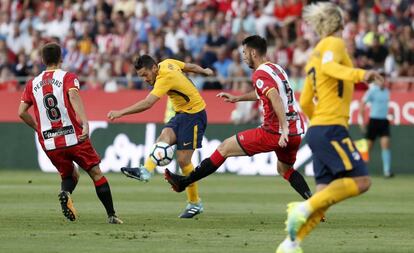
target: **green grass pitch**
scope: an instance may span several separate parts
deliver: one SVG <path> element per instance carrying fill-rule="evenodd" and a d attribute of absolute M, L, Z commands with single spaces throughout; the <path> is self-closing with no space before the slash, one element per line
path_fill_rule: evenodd
<path fill-rule="evenodd" d="M 58 175 L 35 172 L 0 170 L 0 252 L 110 252 L 189 253 L 274 252 L 277 246 L 285 237 L 284 226 L 286 203 L 301 199 L 281 177 L 272 177 L 221 175 L 213 175 L 200 183 L 200 191 L 206 211 L 196 219 L 184 220 L 177 217 L 185 205 L 185 193 L 179 194 L 172 192 L 161 176 L 156 175 L 150 183 L 143 183 L 127 178 L 120 174 L 106 174 L 111 186 L 115 204 L 118 214 L 125 223 L 121 225 L 106 224 L 106 216 L 103 208 L 97 198 L 91 181 L 85 173 L 81 173 L 81 180 L 73 196 L 74 202 L 80 216 L 76 222 L 69 222 L 62 216 L 57 197 L 60 187 Z M 414 207 L 413 186 L 414 176 L 397 175 L 394 179 L 388 180 L 378 177 L 374 178 L 371 190 L 362 196 L 341 203 L 330 209 L 327 216 L 328 222 L 319 225 L 303 243 L 303 248 L 305 253 L 388 252 L 399 253 L 414 252 Z M 306 178 L 314 188 L 313 178 Z"/>

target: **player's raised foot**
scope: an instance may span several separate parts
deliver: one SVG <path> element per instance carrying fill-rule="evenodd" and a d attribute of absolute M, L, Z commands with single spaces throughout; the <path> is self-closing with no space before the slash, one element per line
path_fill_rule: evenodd
<path fill-rule="evenodd" d="M 75 221 L 77 217 L 77 213 L 75 208 L 74 208 L 72 199 L 69 192 L 65 191 L 61 191 L 58 196 L 61 206 L 63 215 L 69 220 L 71 221 Z"/>
<path fill-rule="evenodd" d="M 115 215 L 111 215 L 109 216 L 108 217 L 108 223 L 111 224 L 123 224 L 123 221 Z"/>
<path fill-rule="evenodd" d="M 283 242 L 279 244 L 278 248 L 276 249 L 276 253 L 303 253 L 303 251 L 300 246 L 299 243 L 293 241 L 293 242 L 291 241 L 289 237 L 287 237 Z"/>
<path fill-rule="evenodd" d="M 204 209 L 203 210 L 203 206 L 201 202 L 199 202 L 194 204 L 192 203 L 188 203 L 185 209 L 182 214 L 180 214 L 179 218 L 192 218 L 197 215 L 202 213 Z"/>
<path fill-rule="evenodd" d="M 181 176 L 173 173 L 167 169 L 165 169 L 164 176 L 165 180 L 170 184 L 173 190 L 177 192 L 181 192 L 185 190 L 185 189 L 188 185 L 184 183 L 185 176 Z"/>
<path fill-rule="evenodd" d="M 121 172 L 128 177 L 141 181 L 148 182 L 152 175 L 151 174 L 145 167 L 142 166 L 134 168 L 124 167 L 121 168 Z"/>
<path fill-rule="evenodd" d="M 306 221 L 310 214 L 308 210 L 305 210 L 305 202 L 292 202 L 287 205 L 287 215 L 286 226 L 286 230 L 291 241 L 295 241 L 296 239 L 297 234 L 299 230 Z"/>

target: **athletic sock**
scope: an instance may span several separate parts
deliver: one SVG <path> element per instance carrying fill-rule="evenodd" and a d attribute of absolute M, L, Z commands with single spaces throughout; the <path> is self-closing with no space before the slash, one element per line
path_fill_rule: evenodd
<path fill-rule="evenodd" d="M 323 208 L 319 210 L 317 210 L 310 215 L 305 224 L 302 225 L 297 234 L 297 240 L 299 243 L 302 242 L 305 237 L 319 224 L 324 216 L 325 212 L 326 212 L 327 208 Z"/>
<path fill-rule="evenodd" d="M 103 175 L 102 178 L 97 181 L 94 182 L 97 195 L 100 200 L 104 206 L 106 210 L 108 216 L 110 216 L 115 215 L 115 211 L 113 205 L 112 197 L 110 188 L 109 184 L 107 180 Z"/>
<path fill-rule="evenodd" d="M 309 205 L 312 210 L 312 212 L 320 209 L 327 208 L 332 205 L 348 198 L 359 195 L 359 190 L 357 185 L 354 179 L 350 178 L 341 178 L 333 181 L 324 189 L 316 193 L 310 198 L 306 201 L 310 204 Z"/>
<path fill-rule="evenodd" d="M 186 177 L 186 183 L 190 184 L 199 180 L 213 173 L 223 164 L 226 159 L 220 154 L 218 150 L 215 150 L 215 151 L 210 157 L 203 160 L 195 169 L 190 175 Z"/>
<path fill-rule="evenodd" d="M 63 178 L 61 184 L 61 189 L 62 191 L 66 191 L 72 194 L 72 193 L 76 186 L 78 181 L 76 177 L 70 176 L 69 177 Z"/>
<path fill-rule="evenodd" d="M 189 203 L 193 203 L 194 204 L 199 202 L 200 200 L 198 193 L 198 184 L 195 182 L 191 184 L 186 188 L 187 199 Z M 182 168 L 182 171 L 183 175 L 187 176 L 192 172 L 194 171 L 194 167 L 192 163 L 190 163 Z"/>
<path fill-rule="evenodd" d="M 285 172 L 283 176 L 286 180 L 290 182 L 290 185 L 305 199 L 309 199 L 312 195 L 311 191 L 303 176 L 298 172 L 292 168 L 291 168 L 286 172 Z"/>
<path fill-rule="evenodd" d="M 390 176 L 391 174 L 391 153 L 390 149 L 383 149 L 381 153 L 382 157 L 383 165 L 383 172 L 385 176 Z"/>
<path fill-rule="evenodd" d="M 149 156 L 145 161 L 144 167 L 150 172 L 152 173 L 157 166 L 156 163 L 155 164 Z"/>

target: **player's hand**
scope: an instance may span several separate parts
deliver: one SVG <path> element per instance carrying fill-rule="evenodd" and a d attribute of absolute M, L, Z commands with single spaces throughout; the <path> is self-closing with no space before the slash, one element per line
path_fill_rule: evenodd
<path fill-rule="evenodd" d="M 205 68 L 204 70 L 204 74 L 207 76 L 211 76 L 214 75 L 214 71 L 213 70 L 209 68 Z"/>
<path fill-rule="evenodd" d="M 238 101 L 237 97 L 228 93 L 224 92 L 221 92 L 215 96 L 219 97 L 224 98 L 224 101 L 227 102 L 233 103 L 238 102 Z"/>
<path fill-rule="evenodd" d="M 288 129 L 284 129 L 286 130 L 282 130 L 282 134 L 280 136 L 279 140 L 278 145 L 282 148 L 286 147 L 288 143 L 288 133 L 289 133 Z"/>
<path fill-rule="evenodd" d="M 116 119 L 117 118 L 119 118 L 123 115 L 119 112 L 121 111 L 111 111 L 107 114 L 107 118 L 112 121 Z"/>
<path fill-rule="evenodd" d="M 367 70 L 369 71 L 366 71 L 364 77 L 364 81 L 371 82 L 369 81 L 374 81 L 378 84 L 380 84 L 384 83 L 384 79 L 382 75 L 379 72 L 371 70 Z"/>
<path fill-rule="evenodd" d="M 86 122 L 86 124 L 83 124 L 82 127 L 82 134 L 80 135 L 78 135 L 78 140 L 81 142 L 85 141 L 89 136 L 89 126 Z"/>

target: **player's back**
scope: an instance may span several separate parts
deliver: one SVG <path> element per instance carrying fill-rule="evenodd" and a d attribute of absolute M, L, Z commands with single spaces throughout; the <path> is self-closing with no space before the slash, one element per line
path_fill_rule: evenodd
<path fill-rule="evenodd" d="M 169 97 L 175 111 L 193 114 L 202 111 L 205 107 L 205 103 L 202 97 L 197 89 L 190 79 L 181 71 L 184 67 L 185 63 L 183 62 L 171 59 L 167 59 L 159 63 L 159 70 L 154 87 L 153 94 L 159 96 L 159 97 L 166 93 Z"/>
<path fill-rule="evenodd" d="M 263 128 L 268 131 L 279 133 L 281 133 L 281 127 L 279 124 L 279 120 L 273 108 L 272 104 L 267 96 L 271 89 L 275 89 L 277 90 L 285 110 L 286 119 L 288 122 L 290 135 L 299 135 L 304 133 L 304 127 L 302 118 L 301 118 L 294 94 L 289 82 L 286 72 L 278 65 L 270 62 L 266 62 L 258 67 L 253 74 L 253 84 L 255 88 L 257 96 L 258 96 L 262 104 L 264 117 Z"/>
<path fill-rule="evenodd" d="M 38 128 L 37 132 L 40 143 L 45 150 L 53 150 L 59 148 L 71 146 L 78 144 L 77 136 L 82 132 L 81 127 L 79 123 L 76 119 L 76 114 L 69 100 L 68 93 L 69 89 L 79 89 L 79 83 L 74 74 L 58 69 L 44 71 L 33 79 L 28 82 L 23 93 L 22 101 L 29 104 L 33 104 L 35 116 Z"/>
<path fill-rule="evenodd" d="M 313 99 L 315 103 L 315 107 L 311 119 L 311 125 L 348 125 L 350 105 L 354 89 L 354 83 L 362 80 L 363 73 L 357 69 L 350 70 L 353 66 L 352 62 L 346 50 L 344 41 L 338 37 L 329 36 L 321 40 L 314 49 L 310 58 L 305 68 L 307 75 L 303 95 L 313 94 Z M 345 73 L 334 73 L 339 65 L 349 67 L 349 74 Z"/>

